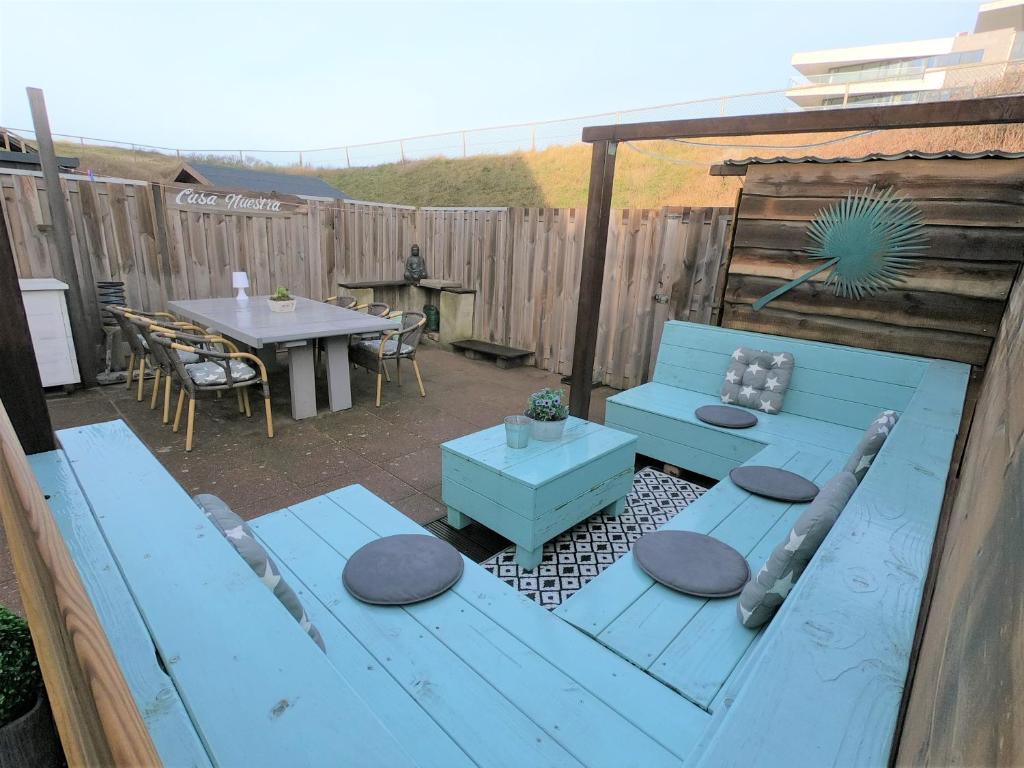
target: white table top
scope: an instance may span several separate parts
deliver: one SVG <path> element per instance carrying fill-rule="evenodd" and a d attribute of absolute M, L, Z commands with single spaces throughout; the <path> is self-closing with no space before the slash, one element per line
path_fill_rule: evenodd
<path fill-rule="evenodd" d="M 399 321 L 374 316 L 297 296 L 295 312 L 282 313 L 271 311 L 266 296 L 253 296 L 246 302 L 240 302 L 233 298 L 219 298 L 169 301 L 168 308 L 173 312 L 256 348 L 273 343 L 295 341 L 399 329 Z"/>

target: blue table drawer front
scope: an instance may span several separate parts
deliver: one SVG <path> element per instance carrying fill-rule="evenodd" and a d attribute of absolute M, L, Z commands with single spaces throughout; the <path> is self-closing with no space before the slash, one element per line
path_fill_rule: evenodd
<path fill-rule="evenodd" d="M 486 469 L 466 458 L 448 450 L 442 449 L 442 468 L 443 490 L 452 482 L 471 488 L 482 496 L 526 518 L 534 520 L 547 515 L 568 501 L 582 496 L 605 480 L 626 470 L 632 474 L 635 458 L 636 436 L 629 435 L 627 444 L 584 464 L 574 467 L 541 486 L 535 487 L 515 478 Z M 461 510 L 468 514 L 472 515 L 469 510 Z"/>

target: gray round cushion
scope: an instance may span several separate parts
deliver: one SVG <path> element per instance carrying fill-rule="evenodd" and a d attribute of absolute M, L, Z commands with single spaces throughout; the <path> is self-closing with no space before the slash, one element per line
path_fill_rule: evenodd
<path fill-rule="evenodd" d="M 730 478 L 739 487 L 754 494 L 776 500 L 790 502 L 808 502 L 813 500 L 819 492 L 818 486 L 800 475 L 778 468 L 766 466 L 742 466 L 730 470 Z"/>
<path fill-rule="evenodd" d="M 455 584 L 463 573 L 463 558 L 455 548 L 434 536 L 419 534 L 400 534 L 377 539 L 361 547 L 350 557 L 343 570 L 342 579 L 345 587 L 356 598 L 364 602 L 381 605 L 402 605 L 419 602 L 441 594 Z"/>
<path fill-rule="evenodd" d="M 743 409 L 728 406 L 706 405 L 696 409 L 695 414 L 698 419 L 706 423 L 721 427 L 733 429 L 739 429 L 752 427 L 758 423 L 758 417 L 753 413 Z"/>
<path fill-rule="evenodd" d="M 727 597 L 740 593 L 750 577 L 749 565 L 744 557 L 730 546 L 712 537 L 688 531 L 658 531 L 643 536 L 634 544 L 633 555 L 639 567 L 656 581 L 672 589 L 686 594 L 707 598 Z"/>

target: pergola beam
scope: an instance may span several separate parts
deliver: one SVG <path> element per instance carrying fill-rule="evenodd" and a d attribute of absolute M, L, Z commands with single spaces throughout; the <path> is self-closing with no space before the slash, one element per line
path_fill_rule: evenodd
<path fill-rule="evenodd" d="M 640 141 L 682 138 L 712 137 L 901 129 L 954 126 L 959 125 L 1019 123 L 1024 119 L 1024 95 L 888 106 L 852 108 L 664 121 L 585 127 L 581 139 L 588 143 L 599 141 Z"/>
<path fill-rule="evenodd" d="M 614 176 L 615 148 L 618 141 L 639 141 L 687 138 L 944 127 L 970 125 L 1024 123 L 1024 96 L 998 97 L 904 105 L 853 108 L 729 117 L 720 117 L 584 127 L 582 141 L 594 143 L 582 260 L 573 363 L 570 381 L 570 413 L 581 418 L 588 418 L 598 330 Z"/>

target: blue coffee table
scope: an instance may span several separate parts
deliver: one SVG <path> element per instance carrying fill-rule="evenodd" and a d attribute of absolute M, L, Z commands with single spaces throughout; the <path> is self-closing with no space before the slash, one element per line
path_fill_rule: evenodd
<path fill-rule="evenodd" d="M 516 543 L 516 561 L 525 568 L 532 569 L 540 563 L 544 543 L 600 510 L 608 510 L 614 517 L 621 513 L 632 485 L 637 436 L 570 416 L 561 440 L 550 442 L 532 440 L 526 448 L 515 449 L 507 447 L 504 424 L 490 428 L 442 444 L 442 498 L 448 509 L 448 523 L 457 529 L 476 521 Z"/>

